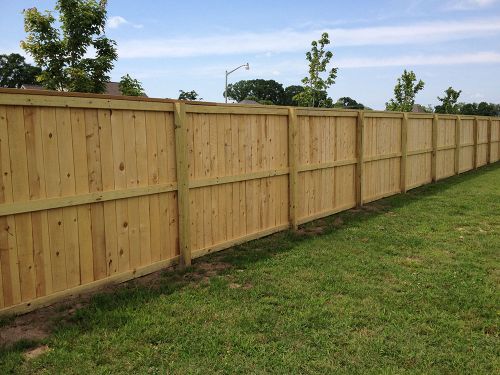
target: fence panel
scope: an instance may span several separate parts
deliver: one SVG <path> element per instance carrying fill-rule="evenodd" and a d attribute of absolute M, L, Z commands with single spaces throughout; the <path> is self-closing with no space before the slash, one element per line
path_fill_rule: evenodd
<path fill-rule="evenodd" d="M 167 100 L 120 98 L 0 89 L 0 313 L 24 312 L 62 298 L 112 282 L 121 282 L 196 257 L 344 210 L 499 160 L 500 120 L 481 117 L 315 109 L 260 106 L 243 106 L 172 102 Z"/>

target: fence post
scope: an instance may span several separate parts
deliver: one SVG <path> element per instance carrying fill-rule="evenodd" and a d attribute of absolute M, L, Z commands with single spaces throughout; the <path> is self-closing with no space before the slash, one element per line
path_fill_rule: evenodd
<path fill-rule="evenodd" d="M 437 150 L 438 128 L 438 115 L 434 114 L 433 118 L 432 127 L 432 149 L 431 170 L 432 182 L 436 182 L 437 180 Z"/>
<path fill-rule="evenodd" d="M 461 138 L 461 119 L 460 115 L 458 115 L 455 124 L 455 173 L 457 176 L 460 172 L 460 160 Z"/>
<path fill-rule="evenodd" d="M 189 214 L 189 186 L 188 175 L 187 134 L 185 108 L 185 104 L 181 103 L 175 103 L 174 108 L 175 140 L 175 151 L 177 179 L 177 196 L 178 206 L 179 228 L 180 266 L 191 266 L 191 256 L 190 235 L 189 231 L 190 227 Z"/>
<path fill-rule="evenodd" d="M 487 164 L 490 164 L 491 160 L 491 156 L 492 140 L 492 133 L 491 135 L 492 127 L 492 121 L 491 116 L 488 120 L 487 139 Z"/>
<path fill-rule="evenodd" d="M 298 127 L 296 109 L 294 108 L 289 108 L 288 113 L 288 143 L 289 165 L 289 213 L 290 225 L 293 230 L 298 230 L 298 215 L 297 211 L 298 207 L 298 154 L 299 150 L 298 143 Z"/>
<path fill-rule="evenodd" d="M 356 176 L 356 198 L 357 206 L 359 207 L 363 205 L 364 165 L 364 111 L 360 110 L 357 117 L 357 132 L 356 136 L 357 144 L 357 153 Z"/>
<path fill-rule="evenodd" d="M 402 193 L 406 193 L 407 189 L 406 188 L 407 185 L 406 180 L 407 158 L 407 139 L 408 117 L 408 113 L 404 112 L 403 115 L 401 129 L 401 151 L 400 174 L 400 189 Z"/>
<path fill-rule="evenodd" d="M 477 158 L 478 148 L 478 120 L 477 116 L 474 117 L 473 128 L 474 145 L 473 162 L 473 168 L 476 169 L 477 169 L 477 162 L 478 156 Z"/>

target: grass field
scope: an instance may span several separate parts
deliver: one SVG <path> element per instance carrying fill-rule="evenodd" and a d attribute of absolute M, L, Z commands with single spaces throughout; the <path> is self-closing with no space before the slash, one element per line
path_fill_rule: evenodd
<path fill-rule="evenodd" d="M 500 168 L 498 164 L 377 202 L 363 209 L 346 212 L 308 225 L 297 234 L 282 233 L 200 259 L 187 271 L 166 271 L 154 277 L 129 283 L 109 292 L 96 295 L 75 311 L 71 306 L 61 306 L 53 313 L 50 335 L 36 342 L 26 340 L 0 350 L 0 373 L 160 374 L 171 373 L 265 373 L 288 374 L 296 373 L 479 374 L 498 374 L 500 370 L 499 322 L 500 302 L 499 284 L 500 226 Z M 47 352 L 33 359 L 25 359 L 22 352 L 42 344 L 49 346 Z M 14 322 L 4 320 L 2 330 Z"/>

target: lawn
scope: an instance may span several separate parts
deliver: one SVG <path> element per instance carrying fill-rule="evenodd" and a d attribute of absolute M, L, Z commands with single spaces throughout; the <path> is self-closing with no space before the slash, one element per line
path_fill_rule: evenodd
<path fill-rule="evenodd" d="M 134 281 L 93 297 L 75 311 L 74 306 L 58 306 L 51 318 L 52 331 L 49 336 L 38 341 L 23 341 L 0 350 L 0 373 L 160 374 L 211 373 L 290 373 L 485 374 L 499 373 L 500 249 L 500 167 L 498 163 L 478 171 L 455 177 L 371 204 L 360 210 L 353 210 L 306 225 L 298 234 L 281 233 L 197 260 L 191 269 L 184 271 L 166 271 L 145 280 Z M 23 352 L 42 343 L 50 349 L 34 359 L 24 359 Z M 14 323 L 3 321 L 3 330 Z"/>

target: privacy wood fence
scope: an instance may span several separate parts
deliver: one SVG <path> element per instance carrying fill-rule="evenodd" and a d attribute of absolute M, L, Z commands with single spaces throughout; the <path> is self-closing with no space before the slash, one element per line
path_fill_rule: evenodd
<path fill-rule="evenodd" d="M 247 106 L 183 103 L 164 100 L 120 98 L 0 89 L 0 313 L 23 312 L 67 296 L 113 282 L 125 281 L 179 262 L 190 263 L 193 258 L 344 210 L 499 160 L 500 119 L 479 117 L 366 111 L 350 111 L 262 106 Z"/>

